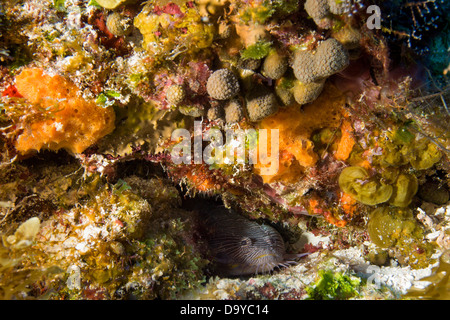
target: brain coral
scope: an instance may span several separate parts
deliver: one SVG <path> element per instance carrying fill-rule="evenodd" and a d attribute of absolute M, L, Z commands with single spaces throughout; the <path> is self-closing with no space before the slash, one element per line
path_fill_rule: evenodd
<path fill-rule="evenodd" d="M 52 76 L 44 73 L 43 69 L 29 68 L 22 71 L 16 78 L 16 87 L 21 94 L 33 107 L 41 117 L 24 124 L 24 130 L 17 138 L 15 146 L 18 151 L 23 153 L 44 148 L 56 150 L 63 148 L 74 153 L 80 153 L 93 144 L 102 137 L 110 133 L 114 128 L 115 114 L 111 108 L 101 108 L 92 101 L 87 101 L 80 96 L 77 86 L 63 77 L 58 75 Z"/>
<path fill-rule="evenodd" d="M 231 98 L 239 92 L 240 88 L 238 80 L 234 74 L 234 73 L 227 69 L 219 69 L 212 74 L 208 79 L 207 84 L 207 91 L 210 96 L 215 99 L 220 100 L 226 100 Z"/>

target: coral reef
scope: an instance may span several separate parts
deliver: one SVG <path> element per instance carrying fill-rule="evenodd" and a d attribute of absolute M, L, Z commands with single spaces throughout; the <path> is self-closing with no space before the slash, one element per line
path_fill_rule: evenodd
<path fill-rule="evenodd" d="M 448 299 L 450 236 L 450 156 L 449 23 L 449 1 L 248 0 L 173 0 L 61 0 L 4 0 L 0 7 L 0 299 Z M 371 16 L 369 6 L 381 10 Z"/>

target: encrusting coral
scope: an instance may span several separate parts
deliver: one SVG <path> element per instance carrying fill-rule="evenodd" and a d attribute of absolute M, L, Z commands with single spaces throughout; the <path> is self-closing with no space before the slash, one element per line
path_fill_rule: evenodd
<path fill-rule="evenodd" d="M 313 18 L 314 22 L 320 27 L 328 29 L 328 28 L 332 27 L 333 23 L 332 14 L 337 15 L 342 15 L 350 10 L 350 0 L 306 0 L 304 7 L 309 16 Z"/>
<path fill-rule="evenodd" d="M 185 97 L 185 91 L 183 87 L 184 86 L 174 84 L 170 86 L 167 90 L 166 95 L 166 99 L 168 103 L 175 105 L 177 105 L 183 101 Z"/>
<path fill-rule="evenodd" d="M 244 115 L 244 110 L 240 101 L 236 99 L 231 99 L 226 103 L 224 107 L 225 115 L 225 119 L 227 123 L 231 123 L 238 122 L 243 119 Z"/>
<path fill-rule="evenodd" d="M 307 83 L 303 83 L 297 80 L 292 88 L 292 92 L 295 100 L 298 104 L 302 105 L 310 102 L 315 100 L 319 96 L 323 89 L 324 85 L 324 81 L 322 80 Z"/>

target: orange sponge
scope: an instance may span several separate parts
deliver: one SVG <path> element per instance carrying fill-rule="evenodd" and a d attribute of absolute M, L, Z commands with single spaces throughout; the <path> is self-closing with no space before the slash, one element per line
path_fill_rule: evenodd
<path fill-rule="evenodd" d="M 273 175 L 262 175 L 264 183 L 281 182 L 291 183 L 299 179 L 304 169 L 315 166 L 319 157 L 314 150 L 314 144 L 311 139 L 312 134 L 317 130 L 324 128 L 338 128 L 340 124 L 342 116 L 342 111 L 345 104 L 345 97 L 332 85 L 325 86 L 323 94 L 313 102 L 300 108 L 295 105 L 281 109 L 279 112 L 262 120 L 259 127 L 262 129 L 279 129 L 279 171 Z M 259 174 L 260 170 L 264 165 L 258 162 L 254 167 L 255 171 Z M 347 149 L 340 152 L 346 153 Z"/>
<path fill-rule="evenodd" d="M 16 88 L 25 99 L 32 104 L 38 119 L 32 120 L 28 123 L 23 124 L 24 130 L 17 138 L 15 146 L 19 152 L 26 153 L 43 148 L 54 150 L 63 148 L 74 153 L 80 153 L 93 144 L 102 137 L 110 133 L 114 128 L 115 115 L 112 109 L 99 107 L 94 101 L 88 101 L 82 98 L 76 85 L 63 77 L 58 75 L 46 75 L 43 70 L 38 68 L 26 68 L 16 78 Z"/>

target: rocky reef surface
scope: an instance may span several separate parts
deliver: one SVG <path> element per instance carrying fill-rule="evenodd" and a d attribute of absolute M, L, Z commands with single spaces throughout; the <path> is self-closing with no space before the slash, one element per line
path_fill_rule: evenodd
<path fill-rule="evenodd" d="M 173 0 L 3 0 L 0 7 L 0 299 L 297 299 L 450 299 L 450 161 L 450 96 L 448 75 L 450 68 L 450 5 L 447 1 L 307 0 Z"/>

